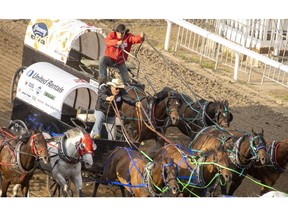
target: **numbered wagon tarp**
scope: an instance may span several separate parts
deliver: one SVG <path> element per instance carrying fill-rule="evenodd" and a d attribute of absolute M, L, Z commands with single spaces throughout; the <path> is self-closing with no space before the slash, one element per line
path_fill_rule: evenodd
<path fill-rule="evenodd" d="M 49 63 L 44 62 L 40 62 L 32 65 L 27 68 L 21 76 L 18 83 L 16 97 L 24 101 L 30 105 L 35 107 L 46 113 L 59 119 L 61 118 L 61 113 L 64 101 L 67 104 L 75 105 L 75 95 L 77 94 L 77 106 L 85 106 L 81 104 L 90 104 L 90 108 L 95 106 L 95 102 L 97 98 L 97 86 L 95 86 L 82 79 L 80 79 Z M 77 93 L 74 93 L 77 89 Z"/>
<path fill-rule="evenodd" d="M 101 28 L 97 28 L 94 26 L 89 25 L 79 20 L 64 20 L 36 19 L 32 19 L 29 24 L 27 28 L 25 37 L 24 44 L 29 46 L 33 48 L 38 51 L 42 52 L 66 64 L 71 49 L 75 49 L 75 50 L 85 54 L 87 56 L 89 56 L 93 59 L 97 60 L 102 53 L 105 47 L 104 39 L 105 35 Z M 79 39 L 81 35 L 81 41 Z"/>

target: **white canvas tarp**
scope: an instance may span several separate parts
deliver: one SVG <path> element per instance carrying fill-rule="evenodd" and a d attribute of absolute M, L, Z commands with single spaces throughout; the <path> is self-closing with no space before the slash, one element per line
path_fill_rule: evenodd
<path fill-rule="evenodd" d="M 95 107 L 97 96 L 98 91 L 97 86 L 95 86 L 82 79 L 80 79 L 49 63 L 44 62 L 40 62 L 31 65 L 24 71 L 20 78 L 18 83 L 16 97 L 52 116 L 56 117 L 57 119 L 61 118 L 62 109 L 64 102 L 72 107 L 77 102 L 76 107 L 84 107 L 88 108 Z M 87 103 L 91 105 L 91 107 L 87 107 Z M 74 99 L 77 95 L 77 101 Z M 75 90 L 78 90 L 76 95 Z"/>
<path fill-rule="evenodd" d="M 94 26 L 89 25 L 79 20 L 64 20 L 36 19 L 32 19 L 27 28 L 25 37 L 24 44 L 29 46 L 54 58 L 66 64 L 67 58 L 68 60 L 69 53 L 72 48 L 79 52 L 91 57 L 96 60 L 98 59 L 100 55 L 104 52 L 105 45 L 104 41 L 105 35 L 101 28 L 97 28 Z M 81 37 L 81 40 L 78 39 Z"/>

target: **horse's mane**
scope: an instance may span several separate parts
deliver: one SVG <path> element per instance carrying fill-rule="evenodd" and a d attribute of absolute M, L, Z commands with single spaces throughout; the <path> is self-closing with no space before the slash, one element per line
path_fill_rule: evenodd
<path fill-rule="evenodd" d="M 168 97 L 168 92 L 171 92 L 169 93 L 174 94 L 174 96 L 179 98 L 179 95 L 177 91 L 170 87 L 167 86 L 165 87 L 160 91 L 158 92 L 153 96 L 157 99 L 155 100 L 158 101 L 162 100 L 167 97 Z"/>
<path fill-rule="evenodd" d="M 74 137 L 78 136 L 79 134 L 83 134 L 83 132 L 84 132 L 82 128 L 78 127 L 74 127 L 74 128 L 69 129 L 63 134 L 65 134 L 67 138 Z"/>

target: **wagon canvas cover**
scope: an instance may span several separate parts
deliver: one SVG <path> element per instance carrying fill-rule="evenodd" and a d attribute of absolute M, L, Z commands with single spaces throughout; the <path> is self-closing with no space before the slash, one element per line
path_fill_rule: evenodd
<path fill-rule="evenodd" d="M 61 118 L 61 114 L 63 103 L 73 104 L 74 99 L 72 94 L 77 88 L 78 92 L 77 103 L 79 104 L 83 103 L 84 105 L 89 100 L 96 101 L 98 91 L 97 87 L 87 82 L 87 81 L 74 76 L 55 66 L 49 63 L 44 62 L 40 62 L 32 65 L 27 68 L 21 76 L 18 83 L 16 97 L 27 103 L 56 118 L 59 119 Z M 91 98 L 86 97 L 88 91 L 90 91 Z M 71 98 L 69 103 L 69 95 Z"/>
<path fill-rule="evenodd" d="M 25 37 L 24 41 L 24 45 L 30 46 L 36 50 L 46 54 L 66 64 L 69 54 L 69 53 L 72 48 L 78 51 L 83 52 L 90 56 L 94 59 L 98 59 L 105 47 L 104 39 L 105 35 L 101 28 L 97 28 L 94 26 L 89 25 L 79 20 L 64 20 L 36 19 L 32 19 L 29 24 L 27 28 Z M 78 40 L 81 35 L 82 39 Z"/>

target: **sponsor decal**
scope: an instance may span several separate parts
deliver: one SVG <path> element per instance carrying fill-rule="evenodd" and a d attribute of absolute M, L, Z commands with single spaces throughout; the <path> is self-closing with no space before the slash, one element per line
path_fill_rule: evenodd
<path fill-rule="evenodd" d="M 31 95 L 27 94 L 29 93 L 23 92 L 21 93 L 30 98 L 31 98 Z"/>
<path fill-rule="evenodd" d="M 34 46 L 37 50 L 38 48 L 37 44 L 39 44 L 46 45 L 46 40 L 45 38 L 48 34 L 48 28 L 46 24 L 39 22 L 41 23 L 37 23 L 32 26 L 32 30 L 33 34 L 31 34 L 31 40 L 34 40 Z"/>
<path fill-rule="evenodd" d="M 73 80 L 77 83 L 88 83 L 86 80 L 82 79 L 75 79 Z"/>
<path fill-rule="evenodd" d="M 43 95 L 51 99 L 51 100 L 55 100 L 56 97 L 53 95 L 45 91 Z"/>
<path fill-rule="evenodd" d="M 34 83 L 29 82 L 28 84 L 29 90 L 33 91 L 34 89 L 34 85 L 35 87 Z"/>
<path fill-rule="evenodd" d="M 57 112 L 59 112 L 58 109 L 51 105 L 52 104 L 45 103 L 45 107 L 46 106 L 53 110 Z"/>
<path fill-rule="evenodd" d="M 41 22 L 39 23 L 37 23 L 32 26 L 32 30 L 34 34 L 35 35 L 36 35 L 42 38 L 48 35 L 48 28 L 46 24 Z"/>
<path fill-rule="evenodd" d="M 26 74 L 29 78 L 30 77 L 34 74 L 34 70 L 30 70 L 29 71 L 28 70 Z"/>
<path fill-rule="evenodd" d="M 37 89 L 36 87 L 36 94 L 38 95 L 42 92 L 41 87 L 40 85 Z"/>
<path fill-rule="evenodd" d="M 40 75 L 36 72 L 34 70 L 30 70 L 25 74 L 29 77 L 37 81 L 58 92 L 61 93 L 64 91 L 64 87 L 61 86 L 53 82 L 55 81 L 49 79 L 45 79 L 42 75 Z M 26 82 L 25 83 L 26 85 Z M 33 87 L 34 89 L 34 86 Z"/>
<path fill-rule="evenodd" d="M 40 100 L 42 99 L 37 98 L 37 102 L 42 103 L 40 104 L 44 104 L 44 101 Z"/>

